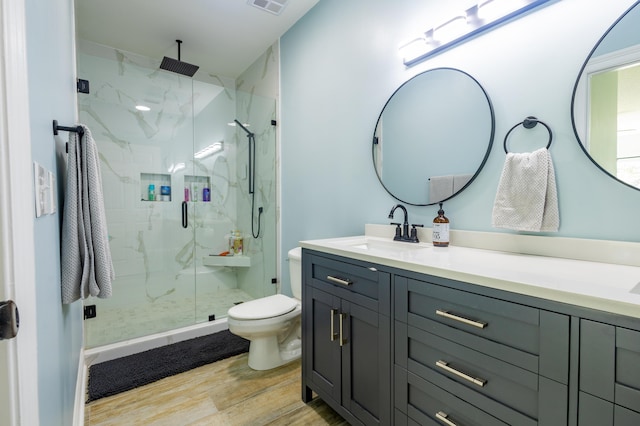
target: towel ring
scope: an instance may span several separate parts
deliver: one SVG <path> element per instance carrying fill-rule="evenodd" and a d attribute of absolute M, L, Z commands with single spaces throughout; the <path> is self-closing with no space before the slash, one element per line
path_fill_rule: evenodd
<path fill-rule="evenodd" d="M 549 126 L 535 117 L 529 115 L 524 121 L 513 126 L 507 133 L 504 139 L 504 149 L 505 153 L 509 153 L 507 146 L 507 141 L 509 136 L 513 130 L 517 127 L 521 125 L 527 129 L 531 129 L 535 127 L 539 123 L 543 125 L 547 130 L 549 134 L 549 138 L 548 143 L 546 147 L 547 149 L 551 146 L 553 135 L 552 137 L 552 132 Z"/>

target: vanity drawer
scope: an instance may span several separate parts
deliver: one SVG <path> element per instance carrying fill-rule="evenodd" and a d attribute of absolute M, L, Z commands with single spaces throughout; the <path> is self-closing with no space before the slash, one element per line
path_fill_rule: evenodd
<path fill-rule="evenodd" d="M 640 332 L 594 321 L 584 319 L 580 320 L 580 390 L 640 413 Z"/>
<path fill-rule="evenodd" d="M 408 371 L 430 381 L 439 383 L 446 390 L 455 391 L 450 387 L 454 382 L 512 409 L 531 418 L 537 418 L 539 393 L 538 383 L 539 379 L 538 375 L 454 342 L 405 324 L 396 321 L 396 360 L 406 359 Z"/>
<path fill-rule="evenodd" d="M 397 366 L 395 372 L 395 398 L 396 408 L 408 417 L 408 424 L 430 425 L 437 426 L 447 425 L 443 418 L 456 425 L 475 426 L 504 426 L 508 425 L 465 401 L 435 385 Z"/>
<path fill-rule="evenodd" d="M 373 264 L 350 259 L 347 262 L 336 256 L 328 257 L 307 253 L 310 267 L 305 269 L 305 285 L 309 285 L 380 312 L 385 315 L 390 315 L 390 274 L 378 271 Z"/>
<path fill-rule="evenodd" d="M 425 320 L 432 320 L 480 337 L 525 351 L 532 354 L 539 354 L 539 337 L 540 318 L 538 309 L 522 305 L 451 288 L 428 282 L 411 279 L 407 279 L 407 288 L 405 294 L 396 294 L 397 300 L 406 303 L 406 311 L 396 308 L 396 319 L 414 324 L 422 329 L 428 326 Z M 406 312 L 406 319 L 402 316 Z"/>

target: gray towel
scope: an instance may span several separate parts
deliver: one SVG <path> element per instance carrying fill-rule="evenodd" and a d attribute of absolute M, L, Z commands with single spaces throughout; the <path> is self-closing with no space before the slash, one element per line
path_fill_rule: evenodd
<path fill-rule="evenodd" d="M 103 298 L 111 297 L 112 291 L 111 284 L 115 277 L 109 245 L 98 151 L 89 129 L 83 125 L 84 131 L 82 141 L 74 131 L 69 133 L 67 173 L 62 230 L 61 259 L 61 274 L 62 302 L 66 304 L 92 296 Z"/>
<path fill-rule="evenodd" d="M 429 203 L 431 204 L 439 202 L 444 200 L 452 196 L 454 192 L 454 175 L 447 175 L 445 176 L 433 176 L 429 178 Z"/>

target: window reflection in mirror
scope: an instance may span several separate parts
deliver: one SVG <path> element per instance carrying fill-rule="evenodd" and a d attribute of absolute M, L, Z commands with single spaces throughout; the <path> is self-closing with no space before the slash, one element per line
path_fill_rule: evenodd
<path fill-rule="evenodd" d="M 584 151 L 594 163 L 607 173 L 627 185 L 640 189 L 640 32 L 636 30 L 640 24 L 640 7 L 635 4 L 611 27 L 594 48 L 583 66 L 575 86 L 572 107 L 574 129 Z"/>

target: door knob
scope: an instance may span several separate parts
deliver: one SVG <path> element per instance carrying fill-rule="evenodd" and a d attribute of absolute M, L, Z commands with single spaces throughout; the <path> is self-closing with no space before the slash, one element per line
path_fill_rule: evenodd
<path fill-rule="evenodd" d="M 19 315 L 17 306 L 12 300 L 0 302 L 0 340 L 13 338 L 17 335 L 19 326 Z"/>

